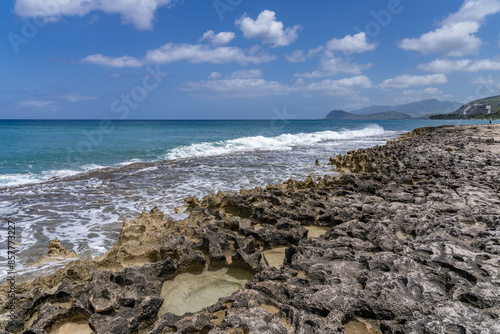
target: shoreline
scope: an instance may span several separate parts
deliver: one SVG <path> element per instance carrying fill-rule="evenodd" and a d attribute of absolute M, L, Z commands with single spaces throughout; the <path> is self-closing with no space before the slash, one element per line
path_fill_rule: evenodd
<path fill-rule="evenodd" d="M 85 322 L 98 333 L 159 333 L 170 330 L 179 332 L 238 333 L 268 330 L 272 333 L 334 333 L 341 329 L 364 328 L 369 333 L 406 331 L 413 328 L 418 332 L 500 330 L 497 323 L 500 316 L 500 254 L 500 200 L 498 196 L 500 175 L 500 125 L 445 126 L 417 129 L 383 146 L 360 150 L 330 159 L 341 174 L 241 191 L 237 194 L 219 193 L 201 199 L 186 198 L 188 218 L 182 221 L 164 220 L 163 214 L 156 209 L 124 224 L 119 239 L 110 251 L 97 259 L 75 261 L 55 274 L 18 285 L 17 319 L 6 328 L 15 333 L 31 327 L 35 333 L 50 332 L 68 323 Z M 215 268 L 233 268 L 255 274 L 254 278 L 242 289 L 199 312 L 178 316 L 168 313 L 158 318 L 157 314 L 163 302 L 161 287 L 164 282 L 184 273 L 196 273 Z M 283 252 L 283 266 L 270 266 L 264 252 L 280 248 Z M 324 228 L 325 234 L 309 238 L 312 227 Z M 0 300 L 4 314 L 8 302 L 3 292 Z"/>

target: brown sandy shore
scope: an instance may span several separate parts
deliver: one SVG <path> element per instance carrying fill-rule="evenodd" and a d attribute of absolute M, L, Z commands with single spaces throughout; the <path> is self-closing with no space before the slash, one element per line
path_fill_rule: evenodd
<path fill-rule="evenodd" d="M 200 199 L 186 198 L 188 217 L 184 222 L 167 219 L 156 209 L 124 224 L 119 239 L 109 252 L 95 260 L 77 260 L 52 275 L 16 285 L 14 306 L 9 298 L 9 284 L 0 287 L 0 333 L 202 333 L 500 333 L 500 125 L 419 128 L 384 146 L 360 150 L 330 159 L 340 175 L 281 184 L 241 191 L 237 194 L 220 193 Z M 58 242 L 52 242 L 47 257 L 68 255 Z"/>

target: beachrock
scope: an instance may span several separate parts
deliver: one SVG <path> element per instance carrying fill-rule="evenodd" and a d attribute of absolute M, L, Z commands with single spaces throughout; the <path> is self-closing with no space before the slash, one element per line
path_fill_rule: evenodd
<path fill-rule="evenodd" d="M 418 129 L 382 146 L 350 152 L 330 160 L 340 174 L 317 179 L 311 178 L 232 193 L 220 192 L 201 199 L 186 198 L 188 218 L 183 221 L 168 220 L 156 208 L 125 224 L 114 248 L 95 261 L 76 261 L 54 274 L 19 286 L 18 321 L 2 328 L 15 333 L 46 333 L 65 321 L 84 318 L 97 333 L 332 333 L 354 333 L 356 329 L 366 333 L 500 333 L 500 168 L 499 125 L 425 128 Z M 167 313 L 157 318 L 163 300 L 160 293 L 164 281 L 184 272 L 194 273 L 221 267 L 242 268 L 256 274 L 242 289 L 201 310 L 180 316 Z M 283 265 L 275 267 L 268 265 L 263 252 L 279 246 L 285 247 Z M 308 229 L 320 228 L 326 232 L 318 237 L 308 237 Z M 5 314 L 8 301 L 0 294 L 0 304 Z"/>
<path fill-rule="evenodd" d="M 49 246 L 46 254 L 41 258 L 37 261 L 30 265 L 37 265 L 49 262 L 55 261 L 59 261 L 62 259 L 78 258 L 77 254 L 73 252 L 67 251 L 56 237 L 54 240 L 49 241 Z"/>

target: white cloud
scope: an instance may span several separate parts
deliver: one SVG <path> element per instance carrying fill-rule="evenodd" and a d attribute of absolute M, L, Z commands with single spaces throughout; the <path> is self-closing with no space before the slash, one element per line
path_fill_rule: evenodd
<path fill-rule="evenodd" d="M 444 59 L 437 59 L 432 62 L 418 65 L 419 69 L 429 72 L 434 73 L 443 73 L 445 74 L 457 72 L 468 72 L 491 71 L 500 71 L 500 60 L 494 60 L 486 59 L 473 61 L 469 59 L 452 60 Z"/>
<path fill-rule="evenodd" d="M 268 81 L 258 78 L 225 78 L 227 79 L 192 82 L 185 82 L 179 89 L 196 93 L 209 97 L 221 96 L 228 97 L 251 97 L 288 94 L 286 86 L 274 81 Z"/>
<path fill-rule="evenodd" d="M 500 61 L 496 60 L 495 60 L 483 59 L 485 60 L 480 60 L 472 62 L 468 69 L 468 72 L 490 71 L 500 71 Z"/>
<path fill-rule="evenodd" d="M 96 100 L 98 98 L 94 96 L 89 96 L 77 95 L 69 94 L 71 95 L 66 95 L 60 96 L 60 98 L 69 102 L 76 102 L 92 100 Z"/>
<path fill-rule="evenodd" d="M 447 24 L 461 22 L 472 21 L 481 23 L 487 16 L 495 14 L 500 12 L 500 0 L 466 0 L 458 12 L 450 15 L 444 20 L 444 24 Z"/>
<path fill-rule="evenodd" d="M 180 86 L 179 89 L 206 97 L 257 97 L 280 95 L 300 95 L 304 96 L 323 95 L 347 95 L 355 93 L 357 89 L 372 87 L 371 81 L 366 76 L 359 76 L 335 80 L 328 80 L 306 82 L 302 79 L 298 79 L 294 84 L 285 84 L 274 81 L 270 81 L 260 78 L 245 78 L 235 77 L 234 73 L 223 79 L 194 82 L 187 82 Z"/>
<path fill-rule="evenodd" d="M 443 59 L 437 59 L 432 62 L 418 65 L 418 68 L 427 72 L 436 73 L 442 73 L 446 74 L 449 73 L 466 71 L 467 68 L 472 61 L 469 59 L 453 60 Z"/>
<path fill-rule="evenodd" d="M 83 16 L 92 11 L 102 11 L 109 14 L 117 14 L 121 15 L 123 24 L 132 24 L 139 30 L 152 29 L 156 10 L 161 7 L 167 6 L 173 3 L 175 0 L 115 0 L 111 1 L 91 0 L 16 0 L 15 8 L 15 12 L 22 17 L 44 17 L 51 21 L 56 20 L 62 16 Z"/>
<path fill-rule="evenodd" d="M 453 99 L 453 96 L 445 93 L 441 90 L 437 88 L 433 87 L 429 87 L 422 90 L 406 90 L 402 92 L 392 101 L 396 104 L 404 104 L 408 103 L 415 102 L 427 99 L 437 99 L 444 100 Z"/>
<path fill-rule="evenodd" d="M 481 39 L 474 35 L 478 32 L 486 17 L 500 12 L 500 0 L 465 0 L 458 12 L 451 14 L 445 19 L 441 23 L 440 27 L 417 38 L 408 38 L 401 41 L 399 45 L 401 49 L 416 51 L 426 54 L 435 53 L 440 53 L 446 56 L 455 57 L 460 57 L 469 54 L 476 54 L 482 44 Z"/>
<path fill-rule="evenodd" d="M 285 55 L 286 58 L 288 62 L 297 63 L 306 61 L 306 56 L 303 50 L 296 50 L 290 55 Z"/>
<path fill-rule="evenodd" d="M 205 32 L 203 36 L 201 37 L 199 41 L 207 40 L 212 43 L 212 45 L 216 46 L 220 46 L 225 45 L 232 41 L 236 36 L 233 32 L 221 32 L 217 34 L 214 33 L 214 31 L 210 30 L 206 32 Z"/>
<path fill-rule="evenodd" d="M 336 95 L 348 93 L 352 92 L 353 89 L 364 88 L 370 88 L 372 85 L 370 80 L 365 76 L 355 76 L 355 77 L 339 79 L 340 80 L 333 80 L 327 79 L 317 82 L 310 83 L 305 86 L 304 89 L 307 92 L 319 92 L 323 93 L 327 95 Z"/>
<path fill-rule="evenodd" d="M 481 40 L 474 34 L 478 31 L 480 26 L 477 22 L 460 22 L 445 25 L 435 30 L 422 35 L 418 38 L 409 38 L 402 40 L 399 44 L 400 48 L 407 50 L 417 51 L 423 54 L 438 53 L 453 57 L 459 57 L 464 55 L 477 53 L 479 48 L 482 44 Z"/>
<path fill-rule="evenodd" d="M 473 84 L 478 85 L 493 85 L 497 83 L 497 82 L 491 75 L 488 77 L 478 77 L 473 79 L 472 82 Z"/>
<path fill-rule="evenodd" d="M 277 58 L 264 52 L 259 48 L 252 48 L 246 51 L 236 47 L 213 47 L 203 44 L 179 44 L 169 43 L 157 49 L 147 51 L 145 57 L 141 60 L 133 57 L 125 56 L 113 58 L 101 55 L 103 54 L 92 55 L 85 57 L 82 62 L 104 66 L 121 68 L 126 67 L 140 67 L 149 64 L 166 64 L 181 61 L 186 61 L 190 63 L 202 63 L 223 64 L 233 62 L 237 62 L 243 65 L 252 64 L 258 64 L 272 61 Z"/>
<path fill-rule="evenodd" d="M 287 61 L 294 63 L 304 62 L 305 61 L 309 58 L 314 57 L 320 54 L 325 48 L 324 46 L 320 46 L 314 49 L 310 49 L 306 54 L 304 50 L 296 50 L 290 55 L 285 55 Z"/>
<path fill-rule="evenodd" d="M 232 78 L 255 78 L 262 77 L 263 75 L 262 71 L 258 69 L 254 69 L 250 70 L 240 70 L 232 73 L 229 77 Z"/>
<path fill-rule="evenodd" d="M 359 64 L 348 62 L 340 58 L 335 57 L 327 55 L 321 59 L 321 63 L 320 68 L 330 75 L 334 75 L 340 73 L 361 74 L 362 71 L 370 68 L 373 64 Z"/>
<path fill-rule="evenodd" d="M 313 78 L 318 78 L 332 76 L 342 73 L 346 73 L 356 75 L 361 75 L 362 71 L 371 68 L 374 64 L 358 64 L 353 62 L 349 59 L 340 57 L 335 53 L 341 52 L 345 55 L 360 53 L 376 49 L 376 44 L 369 44 L 366 40 L 366 34 L 363 32 L 355 35 L 347 35 L 341 39 L 332 39 L 328 41 L 326 47 L 322 46 L 308 51 L 307 55 L 302 51 L 296 51 L 291 56 L 287 56 L 287 61 L 294 62 L 303 61 L 308 58 L 320 55 L 320 64 L 319 69 L 311 72 L 301 73 L 296 73 L 294 77 Z"/>
<path fill-rule="evenodd" d="M 267 44 L 272 44 L 273 47 L 286 46 L 294 42 L 298 37 L 297 32 L 301 29 L 301 25 L 296 25 L 291 28 L 289 27 L 285 29 L 283 23 L 279 21 L 276 21 L 275 12 L 268 10 L 263 10 L 258 16 L 256 20 L 244 15 L 235 21 L 236 24 L 242 31 L 245 37 L 249 39 L 257 39 L 262 41 Z"/>
<path fill-rule="evenodd" d="M 327 49 L 334 51 L 341 51 L 347 54 L 361 53 L 372 50 L 376 48 L 376 43 L 367 43 L 366 36 L 366 32 L 361 32 L 355 35 L 348 35 L 341 39 L 333 39 L 327 42 Z"/>
<path fill-rule="evenodd" d="M 208 79 L 215 80 L 221 78 L 223 75 L 221 73 L 217 72 L 212 72 L 208 77 Z"/>
<path fill-rule="evenodd" d="M 49 109 L 53 109 L 56 107 L 56 103 L 53 101 L 40 101 L 33 100 L 29 101 L 22 101 L 18 103 L 19 106 L 24 107 L 34 108 Z"/>
<path fill-rule="evenodd" d="M 337 74 L 344 73 L 359 75 L 361 74 L 363 70 L 369 69 L 373 64 L 360 64 L 349 62 L 341 58 L 335 57 L 332 53 L 327 52 L 321 57 L 320 66 L 320 70 L 312 71 L 314 72 L 298 73 L 294 74 L 295 77 L 300 77 L 312 79 L 313 78 L 318 78 L 337 75 Z"/>
<path fill-rule="evenodd" d="M 95 55 L 90 55 L 81 60 L 83 61 L 81 62 L 94 64 L 103 66 L 119 68 L 130 67 L 140 67 L 144 65 L 142 61 L 130 56 L 115 57 L 115 58 L 102 55 L 103 54 L 97 54 Z"/>
<path fill-rule="evenodd" d="M 257 64 L 268 62 L 275 59 L 276 57 L 260 51 L 256 49 L 252 49 L 246 52 L 237 47 L 219 47 L 213 48 L 207 45 L 197 44 L 193 45 L 189 44 L 177 44 L 169 43 L 157 49 L 148 51 L 144 60 L 146 63 L 159 64 L 164 64 L 179 61 L 186 61 L 192 63 L 202 63 L 223 64 L 233 62 L 237 62 L 244 65 L 252 63 Z"/>
<path fill-rule="evenodd" d="M 384 89 L 390 89 L 407 88 L 413 86 L 431 85 L 447 83 L 447 77 L 443 74 L 433 74 L 431 75 L 425 75 L 421 76 L 417 75 L 403 75 L 393 78 L 385 80 L 379 86 Z"/>

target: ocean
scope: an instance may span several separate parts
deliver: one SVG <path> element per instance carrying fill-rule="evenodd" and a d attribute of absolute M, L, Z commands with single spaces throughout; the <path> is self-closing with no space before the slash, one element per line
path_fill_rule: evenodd
<path fill-rule="evenodd" d="M 282 183 L 290 179 L 301 180 L 308 175 L 321 176 L 335 173 L 328 164 L 329 157 L 355 149 L 385 144 L 387 140 L 419 127 L 446 124 L 463 124 L 463 121 L 440 121 L 418 120 L 381 121 L 290 120 L 273 120 L 127 121 L 0 120 L 0 240 L 0 262 L 7 264 L 8 221 L 15 225 L 16 272 L 18 281 L 26 280 L 40 273 L 48 274 L 66 264 L 68 260 L 39 265 L 31 265 L 46 253 L 49 241 L 57 237 L 66 248 L 84 258 L 92 258 L 108 251 L 117 239 L 124 221 L 135 218 L 143 211 L 148 211 L 155 206 L 174 219 L 183 219 L 187 215 L 175 213 L 175 207 L 182 207 L 187 196 L 201 197 L 219 191 L 236 192 L 243 188 L 264 187 L 268 184 Z M 5 280 L 8 269 L 7 265 L 0 267 L 0 282 Z M 484 120 L 466 122 L 485 124 Z M 317 158 L 321 166 L 314 166 Z"/>

